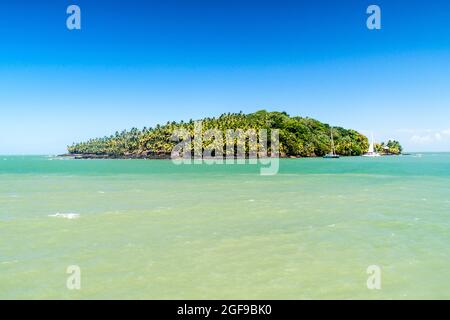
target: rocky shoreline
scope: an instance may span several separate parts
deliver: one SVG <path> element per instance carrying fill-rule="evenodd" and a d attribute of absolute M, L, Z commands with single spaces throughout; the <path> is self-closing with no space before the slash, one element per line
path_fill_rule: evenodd
<path fill-rule="evenodd" d="M 115 159 L 120 160 L 118 159 L 127 160 L 131 159 L 150 160 L 168 160 L 172 159 L 171 157 L 171 153 L 167 153 L 159 152 L 161 153 L 137 154 L 118 155 L 100 154 L 62 154 L 57 157 L 63 157 L 77 159 L 81 160 L 84 159 Z M 306 157 L 296 156 L 281 154 L 279 158 L 286 159 L 309 158 L 321 158 L 318 156 L 310 156 Z M 381 156 L 397 156 L 399 155 L 393 154 L 381 154 Z M 400 155 L 411 155 L 406 153 Z M 346 157 L 352 157 L 350 156 L 343 156 Z M 210 159 L 216 159 L 215 157 Z"/>
<path fill-rule="evenodd" d="M 58 157 L 64 157 L 76 159 L 130 159 L 153 160 L 168 160 L 172 159 L 171 157 L 171 153 L 159 152 L 157 153 L 152 153 L 132 154 L 120 155 L 98 154 L 70 154 L 72 153 L 58 155 Z M 293 156 L 281 154 L 279 158 L 293 158 L 291 159 L 299 158 L 303 158 L 299 156 Z M 318 156 L 310 156 L 307 158 L 313 158 Z M 212 159 L 217 159 L 213 157 Z"/>
<path fill-rule="evenodd" d="M 155 159 L 153 160 L 160 159 L 171 159 L 171 154 L 169 153 L 160 153 L 138 154 L 115 155 L 109 154 L 73 154 L 70 153 L 66 154 L 58 155 L 58 157 L 65 157 L 77 159 Z"/>

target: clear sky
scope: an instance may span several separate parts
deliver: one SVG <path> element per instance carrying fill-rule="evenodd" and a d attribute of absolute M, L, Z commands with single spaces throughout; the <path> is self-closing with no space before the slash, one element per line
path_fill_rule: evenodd
<path fill-rule="evenodd" d="M 377 140 L 396 138 L 410 151 L 450 151 L 450 1 L 446 0 L 330 0 L 298 1 L 194 0 L 125 1 L 85 0 L 16 0 L 0 2 L 0 154 L 51 154 L 64 152 L 67 144 L 92 137 L 108 135 L 118 130 L 147 126 L 174 120 L 186 120 L 218 115 L 224 112 L 251 112 L 261 109 L 285 111 L 292 115 L 309 116 L 334 125 L 357 129 L 366 134 L 373 131 Z M 380 5 L 382 12 L 382 29 L 375 31 L 366 28 L 366 7 L 371 4 Z M 71 3 L 81 7 L 81 30 L 69 31 L 66 27 L 66 9 Z"/>

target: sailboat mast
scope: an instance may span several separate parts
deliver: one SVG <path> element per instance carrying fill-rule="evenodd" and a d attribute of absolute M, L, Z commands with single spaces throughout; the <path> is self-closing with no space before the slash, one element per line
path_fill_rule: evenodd
<path fill-rule="evenodd" d="M 330 127 L 331 144 L 331 150 L 332 154 L 335 154 L 334 140 L 333 137 L 333 130 L 332 132 L 333 127 Z"/>

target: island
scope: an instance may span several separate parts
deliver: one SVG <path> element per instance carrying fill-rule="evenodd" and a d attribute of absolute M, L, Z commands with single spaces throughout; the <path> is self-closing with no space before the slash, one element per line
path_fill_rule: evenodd
<path fill-rule="evenodd" d="M 334 141 L 335 152 L 342 156 L 359 156 L 368 150 L 369 144 L 368 138 L 355 130 L 338 127 L 333 127 L 329 125 L 308 117 L 290 116 L 285 112 L 269 112 L 264 109 L 250 114 L 238 113 L 227 113 L 216 117 L 200 119 L 204 130 L 214 128 L 224 132 L 229 129 L 256 130 L 265 129 L 269 130 L 279 129 L 279 144 L 280 156 L 285 158 L 320 157 L 330 152 L 331 137 Z M 164 125 L 157 125 L 153 128 L 145 128 L 141 130 L 134 128 L 100 138 L 94 138 L 83 142 L 75 143 L 68 147 L 68 153 L 62 156 L 70 156 L 80 159 L 103 159 L 107 158 L 118 159 L 168 159 L 177 142 L 172 140 L 174 131 L 181 129 L 187 130 L 193 135 L 195 121 L 191 119 L 187 122 L 168 122 Z M 396 141 L 389 141 L 385 143 L 376 144 L 376 150 L 385 155 L 401 154 L 402 149 L 401 144 Z M 203 147 L 209 143 L 205 139 Z M 223 148 L 225 153 L 225 144 Z"/>

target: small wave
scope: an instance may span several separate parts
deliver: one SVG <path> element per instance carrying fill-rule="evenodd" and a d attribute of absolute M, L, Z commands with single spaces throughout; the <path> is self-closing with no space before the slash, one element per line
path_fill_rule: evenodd
<path fill-rule="evenodd" d="M 9 261 L 2 261 L 1 264 L 3 265 L 7 264 L 11 264 L 19 262 L 19 260 L 13 260 Z"/>
<path fill-rule="evenodd" d="M 80 214 L 76 213 L 58 213 L 51 215 L 47 215 L 50 217 L 54 217 L 70 219 L 76 219 L 80 217 Z"/>

